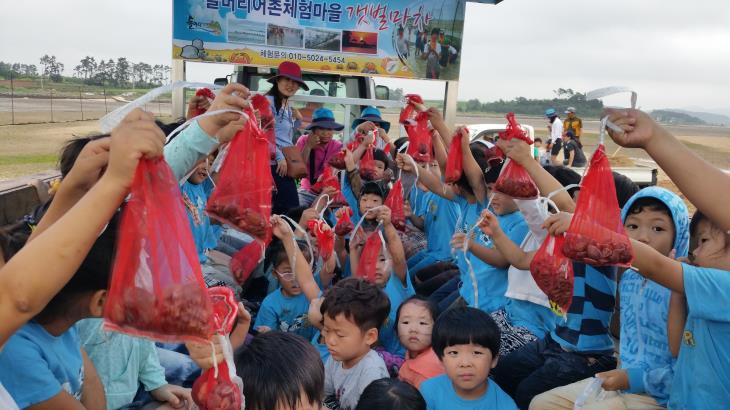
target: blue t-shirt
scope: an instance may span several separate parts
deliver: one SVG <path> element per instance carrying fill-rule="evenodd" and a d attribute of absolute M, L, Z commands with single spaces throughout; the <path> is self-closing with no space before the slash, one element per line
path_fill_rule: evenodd
<path fill-rule="evenodd" d="M 457 215 L 456 204 L 452 201 L 429 192 L 425 193 L 421 192 L 418 197 L 423 199 L 418 202 L 418 209 L 414 210 L 414 214 L 424 218 L 424 230 L 427 236 L 427 251 L 429 255 L 437 260 L 445 260 L 451 258 L 451 235 L 454 231 L 457 220 Z"/>
<path fill-rule="evenodd" d="M 478 399 L 474 400 L 466 400 L 457 395 L 452 383 L 446 374 L 443 374 L 427 380 L 422 383 L 420 390 L 427 404 L 427 410 L 517 410 L 517 406 L 511 397 L 504 392 L 493 380 L 488 379 L 488 387 L 485 395 Z"/>
<path fill-rule="evenodd" d="M 730 350 L 727 345 L 730 338 L 730 315 L 727 308 L 730 303 L 730 271 L 698 267 L 683 264 L 684 285 L 687 302 L 688 314 L 671 390 L 668 407 L 675 409 L 718 409 L 727 404 L 730 397 Z"/>
<path fill-rule="evenodd" d="M 565 349 L 585 353 L 612 354 L 614 345 L 608 330 L 609 322 L 614 310 L 617 268 L 613 266 L 603 267 L 595 267 L 581 263 L 573 262 L 574 276 L 574 290 L 571 304 L 567 314 L 567 321 L 560 321 L 556 327 L 551 333 L 551 337 Z"/>
<path fill-rule="evenodd" d="M 558 318 L 558 316 L 547 307 L 525 300 L 509 298 L 505 308 L 510 324 L 516 327 L 524 327 L 539 339 L 541 339 L 555 328 Z"/>
<path fill-rule="evenodd" d="M 326 344 L 323 338 L 321 344 L 320 342 L 321 332 L 315 328 L 316 332 L 311 340 L 312 345 L 316 348 L 321 358 L 322 363 L 327 363 L 326 362 L 330 356 L 330 354 Z"/>
<path fill-rule="evenodd" d="M 209 217 L 205 212 L 206 204 L 209 196 L 212 191 L 213 186 L 208 178 L 204 182 L 196 185 L 186 181 L 181 187 L 183 202 L 188 218 L 200 263 L 202 264 L 207 261 L 206 250 L 217 247 L 219 230 L 214 229 Z"/>
<path fill-rule="evenodd" d="M 21 409 L 49 400 L 64 391 L 78 400 L 81 400 L 84 372 L 81 344 L 77 331 L 74 326 L 58 337 L 49 334 L 38 322 L 30 321 L 14 334 L 0 352 L 0 382 L 7 390 Z"/>
<path fill-rule="evenodd" d="M 314 336 L 315 328 L 309 324 L 307 317 L 309 306 L 309 302 L 303 293 L 296 296 L 290 297 L 285 296 L 280 288 L 265 297 L 255 320 L 254 329 L 262 326 L 266 326 L 273 330 L 294 333 L 299 335 L 309 340 Z"/>
<path fill-rule="evenodd" d="M 390 277 L 384 289 L 383 289 L 390 301 L 390 310 L 389 315 L 385 323 L 381 328 L 379 334 L 380 341 L 384 348 L 390 353 L 405 357 L 405 349 L 400 343 L 396 330 L 397 326 L 396 319 L 397 311 L 402 302 L 416 294 L 412 285 L 409 273 L 406 274 L 407 282 L 405 287 L 395 273 L 391 273 Z"/>
<path fill-rule="evenodd" d="M 487 312 L 493 312 L 505 306 L 507 302 L 506 292 L 508 283 L 508 277 L 507 268 L 498 268 L 488 264 L 471 253 L 467 253 L 475 273 L 479 298 L 477 307 Z M 521 213 L 513 211 L 513 213 L 497 217 L 502 229 L 509 239 L 515 243 L 520 244 L 524 239 L 529 229 Z M 472 228 L 478 221 L 484 207 L 478 203 L 470 204 L 465 198 L 457 196 L 455 200 L 460 209 L 462 220 L 461 230 L 467 231 Z M 460 294 L 469 306 L 474 306 L 474 289 L 468 266 L 463 252 L 457 252 L 457 261 L 460 271 L 462 284 Z M 489 237 L 476 228 L 472 232 L 476 235 L 472 240 L 478 244 L 488 248 L 493 248 L 493 243 Z"/>

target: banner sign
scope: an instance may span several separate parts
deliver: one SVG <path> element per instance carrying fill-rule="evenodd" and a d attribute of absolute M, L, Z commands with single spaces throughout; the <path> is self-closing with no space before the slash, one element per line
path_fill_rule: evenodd
<path fill-rule="evenodd" d="M 425 79 L 458 80 L 466 0 L 173 0 L 173 58 L 194 61 L 228 63 L 275 67 L 282 61 L 295 61 L 305 70 L 337 73 Z"/>

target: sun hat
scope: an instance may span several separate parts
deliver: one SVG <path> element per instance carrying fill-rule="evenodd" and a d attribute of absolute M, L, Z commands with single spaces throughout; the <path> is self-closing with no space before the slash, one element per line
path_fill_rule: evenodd
<path fill-rule="evenodd" d="M 321 128 L 330 130 L 341 131 L 345 126 L 334 121 L 334 115 L 332 111 L 326 108 L 320 108 L 315 110 L 312 116 L 312 120 L 310 124 L 307 128 L 307 130 L 311 130 L 315 128 Z"/>
<path fill-rule="evenodd" d="M 293 62 L 289 61 L 284 61 L 278 66 L 278 70 L 276 75 L 269 78 L 267 81 L 273 84 L 276 84 L 276 80 L 280 77 L 285 77 L 290 79 L 300 84 L 301 88 L 308 92 L 309 89 L 302 77 L 301 69 L 299 65 Z"/>
<path fill-rule="evenodd" d="M 550 108 L 545 111 L 545 115 L 546 117 L 550 117 L 557 116 L 557 113 L 555 109 L 554 108 Z"/>
<path fill-rule="evenodd" d="M 352 124 L 353 129 L 357 128 L 362 123 L 370 121 L 376 124 L 388 133 L 390 128 L 390 123 L 382 119 L 381 111 L 375 107 L 370 106 L 365 108 L 361 113 L 361 117 L 354 120 Z"/>
<path fill-rule="evenodd" d="M 571 113 L 575 113 L 576 111 L 577 110 L 573 107 L 568 107 L 565 112 L 565 114 Z"/>

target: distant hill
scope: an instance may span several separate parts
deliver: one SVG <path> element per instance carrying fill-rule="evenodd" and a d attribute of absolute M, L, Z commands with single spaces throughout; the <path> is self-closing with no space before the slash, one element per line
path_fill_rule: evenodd
<path fill-rule="evenodd" d="M 698 118 L 702 120 L 706 123 L 710 125 L 730 126 L 730 116 L 720 114 L 704 112 L 684 110 L 680 109 L 673 109 L 669 110 L 672 111 L 690 115 L 691 116 Z"/>
<path fill-rule="evenodd" d="M 657 121 L 664 124 L 683 125 L 708 125 L 705 121 L 695 116 L 682 112 L 671 110 L 654 110 L 649 114 Z"/>

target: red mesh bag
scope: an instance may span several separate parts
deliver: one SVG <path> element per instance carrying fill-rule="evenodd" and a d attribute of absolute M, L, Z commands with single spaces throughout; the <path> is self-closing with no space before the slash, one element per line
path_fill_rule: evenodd
<path fill-rule="evenodd" d="M 207 370 L 193 383 L 192 394 L 193 399 L 201 410 L 242 410 L 242 392 L 240 388 L 231 378 L 235 374 L 230 367 L 227 358 L 216 367 Z M 214 287 L 207 290 L 213 309 L 213 319 L 217 333 L 221 335 L 227 335 L 232 331 L 238 312 L 238 307 L 232 289 L 225 287 Z"/>
<path fill-rule="evenodd" d="M 331 167 L 327 166 L 316 182 L 311 188 L 311 191 L 316 194 L 321 193 L 326 188 L 332 188 L 335 192 L 329 196 L 332 196 L 326 199 L 330 202 L 329 207 L 337 207 L 346 206 L 347 202 L 342 193 L 340 182 Z"/>
<path fill-rule="evenodd" d="M 530 266 L 530 271 L 538 287 L 548 296 L 552 309 L 557 313 L 564 316 L 567 312 L 571 304 L 574 291 L 574 277 L 572 261 L 563 254 L 562 247 L 565 239 L 564 235 L 556 236 L 549 235 L 542 244 L 534 256 Z"/>
<path fill-rule="evenodd" d="M 336 235 L 341 236 L 345 236 L 351 233 L 354 228 L 354 225 L 351 219 L 353 213 L 352 209 L 348 207 L 343 207 L 334 229 Z"/>
<path fill-rule="evenodd" d="M 210 217 L 268 243 L 271 237 L 271 227 L 269 221 L 271 212 L 273 181 L 269 165 L 269 144 L 266 138 L 262 133 L 255 121 L 249 120 L 242 130 L 238 132 L 230 144 L 230 148 L 221 168 L 218 184 L 208 201 L 206 211 Z M 253 113 L 249 112 L 250 118 L 254 118 Z"/>
<path fill-rule="evenodd" d="M 539 193 L 538 188 L 526 170 L 521 165 L 514 161 L 509 161 L 505 166 L 495 184 L 495 189 L 503 194 L 508 195 L 514 198 L 525 199 L 533 199 L 538 197 Z M 533 144 L 532 140 L 517 122 L 513 113 L 508 113 L 506 117 L 508 121 L 507 129 L 499 134 L 499 138 L 505 140 L 510 140 L 514 138 L 520 139 L 524 141 L 528 144 Z"/>
<path fill-rule="evenodd" d="M 334 245 L 335 233 L 325 221 L 320 219 L 313 219 L 308 221 L 307 226 L 309 230 L 314 236 L 316 238 L 320 256 L 322 257 L 322 260 L 326 261 L 330 259 L 334 251 Z"/>
<path fill-rule="evenodd" d="M 251 105 L 255 112 L 259 116 L 255 117 L 258 119 L 258 125 L 260 129 L 266 137 L 269 143 L 269 149 L 270 159 L 274 161 L 276 154 L 275 123 L 275 120 L 270 102 L 265 95 L 257 94 L 251 97 Z M 255 118 L 252 115 L 251 118 Z"/>
<path fill-rule="evenodd" d="M 615 266 L 630 267 L 634 257 L 632 248 L 621 221 L 614 181 L 610 165 L 605 153 L 605 146 L 601 144 L 591 158 L 589 168 L 581 183 L 581 190 L 563 248 L 564 254 L 573 260 L 595 266 Z"/>
<path fill-rule="evenodd" d="M 231 259 L 229 266 L 234 278 L 240 285 L 244 284 L 258 264 L 263 260 L 265 245 L 256 239 L 239 250 Z"/>
<path fill-rule="evenodd" d="M 415 110 L 424 111 L 427 109 L 423 104 L 423 99 L 419 95 L 413 94 L 409 94 L 405 96 L 406 100 L 406 106 L 402 110 L 399 119 L 399 123 L 403 124 L 407 123 L 412 117 Z"/>
<path fill-rule="evenodd" d="M 361 178 L 367 181 L 372 181 L 376 179 L 376 175 L 377 173 L 375 165 L 374 152 L 374 148 L 369 146 L 366 150 L 363 156 L 360 161 L 359 170 Z"/>
<path fill-rule="evenodd" d="M 162 341 L 207 340 L 213 332 L 211 324 L 211 307 L 205 288 L 196 250 L 190 230 L 180 191 L 172 171 L 163 159 L 149 160 L 144 159 L 139 162 L 132 185 L 129 200 L 123 208 L 120 226 L 119 245 L 114 262 L 109 295 L 104 311 L 107 329 Z"/>
<path fill-rule="evenodd" d="M 196 91 L 195 95 L 198 96 L 203 96 L 207 98 L 212 100 L 215 99 L 215 95 L 210 89 L 206 88 L 201 88 Z M 197 108 L 192 112 L 192 117 L 196 117 L 206 112 L 207 110 L 205 109 Z"/>
<path fill-rule="evenodd" d="M 399 231 L 404 232 L 406 228 L 406 224 L 404 206 L 404 201 L 402 184 L 399 178 L 394 184 L 384 202 L 384 205 L 391 209 L 391 221 L 394 227 Z"/>
<path fill-rule="evenodd" d="M 360 277 L 371 283 L 373 283 L 375 279 L 377 265 L 383 244 L 379 231 L 375 231 L 368 236 L 359 259 L 357 270 L 357 277 Z"/>
<path fill-rule="evenodd" d="M 445 171 L 444 179 L 446 183 L 456 183 L 461 178 L 463 170 L 462 140 L 465 130 L 464 128 L 460 128 L 455 133 L 449 148 Z"/>
<path fill-rule="evenodd" d="M 343 150 L 332 156 L 328 161 L 328 165 L 329 165 L 334 168 L 339 170 L 343 170 L 346 168 L 345 157 L 345 151 Z"/>
<path fill-rule="evenodd" d="M 407 122 L 405 126 L 408 136 L 409 143 L 407 152 L 416 162 L 425 163 L 431 162 L 432 154 L 432 147 L 431 132 L 428 127 L 428 116 L 426 112 L 417 113 L 415 120 Z"/>

